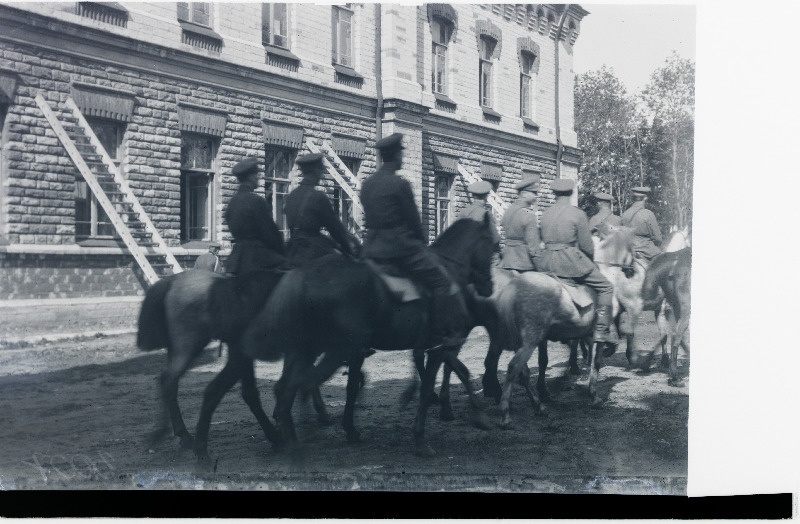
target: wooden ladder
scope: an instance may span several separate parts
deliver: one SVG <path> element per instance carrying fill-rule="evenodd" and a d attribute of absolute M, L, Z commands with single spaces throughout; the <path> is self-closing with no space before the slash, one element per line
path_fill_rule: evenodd
<path fill-rule="evenodd" d="M 327 142 L 323 142 L 322 148 L 316 146 L 310 138 L 306 138 L 306 147 L 313 153 L 321 153 L 323 156 L 323 162 L 328 172 L 339 186 L 343 189 L 352 202 L 352 208 L 353 220 L 357 229 L 356 234 L 359 235 L 363 232 L 363 211 L 358 192 L 361 186 L 360 182 L 347 167 Z"/>
<path fill-rule="evenodd" d="M 71 97 L 67 97 L 66 104 L 69 114 L 62 125 L 43 95 L 40 91 L 35 99 L 47 120 L 127 247 L 151 285 L 167 274 L 182 272 L 181 267 L 114 163 L 105 150 Z M 154 264 L 150 258 L 157 259 Z"/>

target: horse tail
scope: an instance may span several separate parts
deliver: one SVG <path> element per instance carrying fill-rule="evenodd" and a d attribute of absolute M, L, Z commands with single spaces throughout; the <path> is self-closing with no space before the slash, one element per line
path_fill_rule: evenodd
<path fill-rule="evenodd" d="M 169 346 L 169 334 L 164 303 L 167 294 L 173 282 L 173 275 L 161 279 L 148 289 L 143 300 L 139 316 L 137 336 L 137 345 L 141 350 L 148 351 L 163 348 Z"/>
<path fill-rule="evenodd" d="M 502 346 L 511 350 L 515 350 L 522 345 L 522 341 L 516 313 L 515 306 L 517 299 L 517 287 L 516 282 L 512 282 L 502 289 L 494 299 L 499 322 L 498 330 Z"/>
<path fill-rule="evenodd" d="M 264 306 L 254 319 L 242 337 L 241 344 L 243 353 L 250 358 L 259 360 L 274 361 L 279 360 L 287 349 L 295 344 L 305 336 L 307 327 L 303 321 L 304 281 L 304 276 L 301 270 L 293 270 L 284 275 Z"/>

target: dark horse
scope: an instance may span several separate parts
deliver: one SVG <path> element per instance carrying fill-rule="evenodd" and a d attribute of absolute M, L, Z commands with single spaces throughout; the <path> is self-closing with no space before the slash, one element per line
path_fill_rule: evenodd
<path fill-rule="evenodd" d="M 207 442 L 210 422 L 214 411 L 221 400 L 238 380 L 242 383 L 242 397 L 260 424 L 267 439 L 277 448 L 282 445 L 282 438 L 264 412 L 255 383 L 254 362 L 240 351 L 239 338 L 285 273 L 278 271 L 256 271 L 236 277 L 229 277 L 202 270 L 189 270 L 160 280 L 148 289 L 140 311 L 137 346 L 144 351 L 167 347 L 167 366 L 160 376 L 160 418 L 150 440 L 156 442 L 166 435 L 170 418 L 175 435 L 180 438 L 181 446 L 193 450 L 200 461 L 208 459 Z M 228 344 L 228 359 L 224 368 L 206 388 L 194 439 L 185 426 L 177 400 L 178 382 L 209 342 L 215 338 Z M 328 419 L 318 389 L 311 389 L 314 403 L 321 420 Z"/>
<path fill-rule="evenodd" d="M 346 404 L 342 423 L 349 442 L 359 441 L 360 436 L 352 421 L 364 349 L 399 350 L 427 347 L 430 326 L 427 301 L 414 301 L 401 304 L 394 299 L 385 283 L 366 263 L 353 261 L 340 256 L 328 256 L 286 276 L 245 334 L 242 344 L 243 352 L 255 358 L 270 360 L 278 347 L 285 351 L 283 374 L 276 387 L 276 408 L 278 425 L 285 439 L 291 443 L 297 440 L 291 414 L 292 403 L 297 392 L 322 383 L 346 361 L 349 367 Z M 490 264 L 496 245 L 490 233 L 491 225 L 487 218 L 482 222 L 459 219 L 430 246 L 459 288 L 462 299 L 466 288 L 471 283 L 479 295 L 488 296 L 492 291 Z M 459 346 L 429 351 L 422 381 L 419 407 L 413 428 L 417 452 L 424 455 L 433 455 L 433 450 L 425 441 L 424 433 L 426 413 L 439 367 L 446 360 L 468 389 L 475 424 L 488 429 L 488 423 L 470 384 L 469 371 L 458 358 Z M 324 352 L 322 359 L 314 366 L 315 359 Z"/>
<path fill-rule="evenodd" d="M 677 364 L 678 349 L 682 346 L 689 355 L 689 325 L 691 309 L 691 273 L 692 255 L 691 248 L 687 247 L 678 251 L 659 254 L 651 262 L 646 271 L 641 293 L 644 302 L 655 302 L 663 297 L 670 306 L 676 322 L 675 330 L 671 343 L 667 342 L 671 349 L 669 364 L 669 385 L 677 387 L 683 386 L 683 379 L 678 375 Z M 649 368 L 656 347 L 648 351 L 635 351 L 630 357 L 631 365 L 645 369 Z"/>

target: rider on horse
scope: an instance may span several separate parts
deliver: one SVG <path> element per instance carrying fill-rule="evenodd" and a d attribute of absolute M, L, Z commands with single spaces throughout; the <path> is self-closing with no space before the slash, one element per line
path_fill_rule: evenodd
<path fill-rule="evenodd" d="M 382 161 L 381 167 L 362 184 L 361 197 L 367 234 L 363 249 L 363 256 L 393 265 L 409 273 L 413 279 L 420 282 L 432 291 L 434 304 L 431 347 L 442 346 L 457 346 L 464 342 L 451 320 L 460 320 L 467 316 L 459 296 L 451 294 L 451 279 L 432 253 L 427 250 L 427 241 L 410 183 L 397 174 L 402 164 L 402 134 L 395 133 L 376 142 Z"/>
<path fill-rule="evenodd" d="M 613 214 L 612 209 L 612 203 L 613 197 L 607 193 L 599 192 L 594 194 L 598 207 L 598 212 L 589 219 L 589 226 L 592 234 L 599 234 L 600 230 L 603 225 L 613 226 L 617 226 L 621 225 L 621 218 L 617 215 Z"/>
<path fill-rule="evenodd" d="M 493 240 L 499 244 L 500 238 L 496 225 L 495 220 L 487 201 L 488 195 L 492 189 L 491 183 L 481 180 L 468 185 L 467 189 L 472 197 L 472 203 L 461 211 L 458 216 L 458 219 L 466 218 L 481 222 L 484 220 L 484 216 L 488 213 L 489 219 L 491 226 Z"/>
<path fill-rule="evenodd" d="M 337 248 L 344 254 L 354 256 L 358 242 L 346 229 L 334 211 L 329 199 L 322 192 L 315 189 L 324 173 L 323 154 L 317 153 L 300 157 L 295 161 L 301 170 L 303 178 L 299 185 L 286 198 L 284 209 L 291 237 L 287 244 L 287 255 L 292 266 L 298 267 L 313 259 L 335 252 Z M 329 232 L 330 237 L 323 235 L 320 230 L 324 227 Z"/>
<path fill-rule="evenodd" d="M 634 249 L 636 256 L 644 259 L 649 262 L 652 258 L 662 252 L 659 247 L 662 243 L 662 234 L 654 214 L 645 207 L 647 196 L 650 192 L 650 187 L 635 187 L 631 189 L 634 202 L 629 209 L 624 212 L 621 219 L 621 225 L 632 228 L 634 235 Z"/>
<path fill-rule="evenodd" d="M 594 332 L 594 342 L 616 343 L 610 335 L 610 327 L 612 311 L 613 286 L 602 274 L 593 261 L 594 247 L 586 214 L 578 208 L 571 205 L 570 200 L 575 183 L 572 179 L 555 179 L 550 186 L 556 197 L 556 202 L 541 215 L 541 236 L 546 248 L 535 251 L 534 264 L 537 271 L 553 273 L 559 277 L 571 279 L 580 284 L 584 284 L 594 289 L 597 293 L 597 315 Z"/>
<path fill-rule="evenodd" d="M 239 190 L 231 199 L 225 211 L 225 218 L 233 238 L 234 245 L 231 253 L 226 262 L 226 271 L 235 274 L 241 274 L 260 269 L 273 269 L 285 265 L 283 238 L 274 221 L 266 199 L 254 193 L 259 180 L 258 159 L 249 157 L 234 166 L 231 173 L 239 179 Z"/>
<path fill-rule="evenodd" d="M 519 271 L 531 271 L 535 269 L 531 258 L 540 245 L 539 223 L 536 216 L 535 207 L 540 180 L 538 175 L 530 175 L 522 178 L 514 187 L 518 192 L 518 198 L 509 207 L 501 221 L 505 234 L 505 246 L 499 267 Z"/>

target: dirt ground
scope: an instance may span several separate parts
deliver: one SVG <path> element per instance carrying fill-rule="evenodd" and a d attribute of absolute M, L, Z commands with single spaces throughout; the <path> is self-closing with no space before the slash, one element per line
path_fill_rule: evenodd
<path fill-rule="evenodd" d="M 212 422 L 209 445 L 215 470 L 200 469 L 190 451 L 182 450 L 173 437 L 150 449 L 144 442 L 156 419 L 156 379 L 166 359 L 166 350 L 144 353 L 136 349 L 134 334 L 0 350 L 0 489 L 208 489 L 457 491 L 565 493 L 685 494 L 687 473 L 688 409 L 689 379 L 684 388 L 669 388 L 665 371 L 655 370 L 647 374 L 627 369 L 623 348 L 609 359 L 601 372 L 600 393 L 607 400 L 601 410 L 589 407 L 585 377 L 571 389 L 561 390 L 568 348 L 551 343 L 548 383 L 555 395 L 547 417 L 536 417 L 523 389 L 515 385 L 512 400 L 513 428 L 501 430 L 499 407 L 480 396 L 494 427 L 486 432 L 469 425 L 466 391 L 456 379 L 451 392 L 456 421 L 440 422 L 438 405 L 431 407 L 426 431 L 438 455 L 430 460 L 413 454 L 411 431 L 415 402 L 401 410 L 398 400 L 411 375 L 410 352 L 379 352 L 364 363 L 368 382 L 360 398 L 355 420 L 364 442 L 348 445 L 340 424 L 345 398 L 345 377 L 338 373 L 321 390 L 335 423 L 326 427 L 318 424 L 309 403 L 296 403 L 294 411 L 302 453 L 295 455 L 273 452 L 239 394 L 238 384 L 221 403 Z M 179 398 L 187 425 L 194 427 L 205 387 L 225 362 L 211 346 L 181 381 Z M 474 330 L 461 354 L 472 375 L 475 388 L 479 390 L 488 338 L 482 329 Z M 258 386 L 268 414 L 274 406 L 272 388 L 280 373 L 280 364 L 257 363 Z M 651 315 L 640 323 L 643 344 L 653 344 L 657 331 Z M 506 352 L 500 362 L 501 382 L 511 354 Z M 689 363 L 681 353 L 681 371 L 686 374 Z"/>

